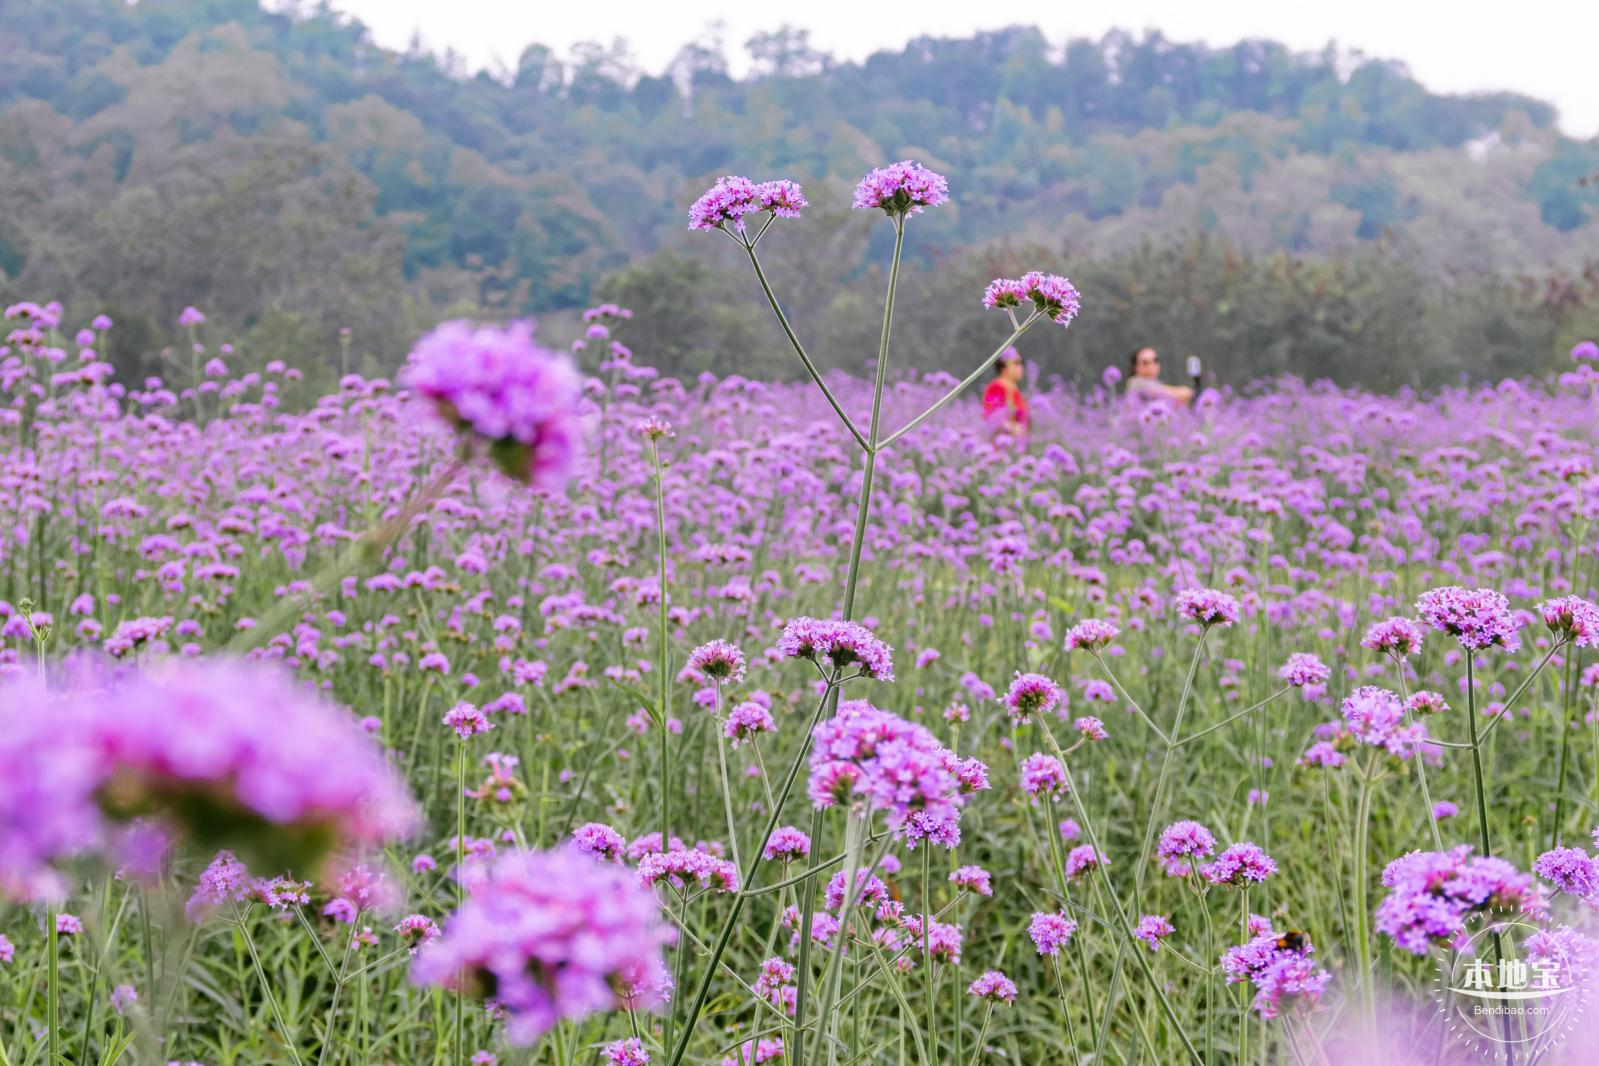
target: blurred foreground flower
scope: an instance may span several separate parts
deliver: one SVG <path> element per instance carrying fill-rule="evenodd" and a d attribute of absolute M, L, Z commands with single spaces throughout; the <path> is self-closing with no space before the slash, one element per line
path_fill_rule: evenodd
<path fill-rule="evenodd" d="M 662 949 L 673 940 L 654 894 L 623 867 L 597 861 L 571 847 L 553 851 L 508 853 L 467 883 L 467 899 L 447 920 L 442 937 L 420 948 L 411 975 L 418 984 L 442 986 L 494 1001 L 508 1013 L 507 1038 L 514 1044 L 529 1045 L 563 1019 L 577 1020 L 599 1011 L 654 1006 L 659 997 L 650 990 L 664 969 Z"/>
<path fill-rule="evenodd" d="M 502 329 L 457 320 L 444 323 L 417 342 L 401 378 L 404 384 L 432 401 L 439 415 L 452 426 L 486 441 L 490 457 L 507 476 L 527 484 L 552 491 L 561 489 L 581 454 L 582 436 L 578 410 L 582 381 L 570 359 L 536 344 L 531 322 L 518 322 Z"/>

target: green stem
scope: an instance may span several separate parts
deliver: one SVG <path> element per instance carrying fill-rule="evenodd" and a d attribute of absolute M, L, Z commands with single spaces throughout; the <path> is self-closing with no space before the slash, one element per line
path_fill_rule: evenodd
<path fill-rule="evenodd" d="M 811 935 L 814 907 L 812 878 L 819 868 L 813 866 L 803 875 L 803 885 L 796 891 L 796 899 L 801 915 L 801 936 L 798 954 L 796 1003 L 793 1038 L 789 1044 L 796 1064 L 803 1062 L 806 1006 L 810 981 L 809 960 L 812 940 Z M 820 845 L 824 825 L 822 808 L 813 808 L 810 837 L 813 854 Z"/>
<path fill-rule="evenodd" d="M 983 1053 L 983 1048 L 993 1012 L 993 1004 L 991 1000 L 987 1005 L 974 1050 L 972 1061 L 973 1066 L 981 1061 Z"/>
<path fill-rule="evenodd" d="M 777 827 L 781 814 L 809 750 L 811 736 L 825 708 L 836 691 L 838 681 L 836 673 L 829 678 L 827 686 L 806 728 L 805 738 L 791 763 L 762 836 L 750 855 L 728 915 L 720 931 L 695 996 L 670 1057 L 666 1061 L 666 1066 L 677 1066 L 682 1062 L 697 1022 L 704 1009 L 716 971 L 748 899 L 758 863 L 771 836 Z"/>
<path fill-rule="evenodd" d="M 1176 1033 L 1190 1060 L 1198 1066 L 1206 1066 L 1184 1028 L 1143 950 L 1136 943 L 1130 948 L 1165 1017 Z M 1045 734 L 1065 770 L 1067 781 L 1067 792 L 1072 798 L 1082 828 L 1096 857 L 1104 856 L 1091 820 L 1071 779 L 1070 769 L 1051 732 L 1046 729 Z M 1094 866 L 1103 884 L 1123 936 L 1129 941 L 1134 941 L 1133 928 L 1109 878 L 1105 861 L 1095 861 Z"/>
<path fill-rule="evenodd" d="M 46 909 L 46 922 L 48 967 L 47 976 L 47 1028 L 48 1066 L 58 1066 L 61 1061 L 59 1013 L 59 936 L 57 926 L 58 911 L 53 903 Z"/>
<path fill-rule="evenodd" d="M 1563 708 L 1558 720 L 1561 727 L 1561 738 L 1558 762 L 1556 797 L 1550 846 L 1555 847 L 1561 845 L 1569 749 L 1574 723 L 1572 719 L 1574 706 L 1573 691 L 1576 674 L 1576 658 L 1573 648 L 1567 658 L 1563 688 Z"/>
<path fill-rule="evenodd" d="M 670 849 L 670 675 L 668 623 L 667 568 L 664 502 L 664 473 L 657 441 L 651 440 L 655 475 L 658 560 L 658 664 L 659 676 L 657 709 L 659 713 L 661 732 L 661 750 L 659 754 L 661 811 L 661 847 L 663 852 Z"/>
<path fill-rule="evenodd" d="M 1442 851 L 1444 847 L 1438 821 L 1434 814 L 1434 806 L 1431 797 L 1423 749 L 1418 749 L 1413 761 L 1417 771 L 1420 790 L 1424 801 L 1426 819 L 1435 850 Z M 1403 657 L 1395 653 L 1389 653 L 1395 665 L 1403 700 L 1408 704 L 1409 700 L 1408 686 L 1405 679 L 1405 663 Z M 1408 727 L 1414 717 L 1407 706 L 1405 713 L 1405 722 Z"/>
<path fill-rule="evenodd" d="M 1468 649 L 1466 653 L 1467 681 L 1468 721 L 1476 802 L 1479 826 L 1481 854 L 1486 858 L 1492 854 L 1487 810 L 1485 780 L 1481 755 L 1481 739 L 1479 735 L 1475 702 L 1474 667 L 1474 653 Z"/>
<path fill-rule="evenodd" d="M 733 863 L 736 868 L 742 869 L 735 823 L 727 760 L 727 741 L 720 712 L 721 698 L 721 687 L 718 683 L 716 690 L 717 711 L 713 724 L 717 738 L 719 775 L 724 804 L 724 809 L 729 847 Z"/>
<path fill-rule="evenodd" d="M 456 872 L 458 909 L 465 904 L 465 791 L 466 769 L 466 742 L 464 738 L 459 741 L 458 750 L 457 785 L 457 855 Z M 464 1037 L 464 994 L 462 990 L 463 982 L 458 981 L 455 999 L 454 1042 L 459 1063 L 465 1066 L 467 1054 Z M 341 962 L 341 972 L 345 966 Z"/>
<path fill-rule="evenodd" d="M 1189 666 L 1171 730 L 1167 737 L 1161 764 L 1156 780 L 1149 817 L 1146 823 L 1143 842 L 1138 855 L 1134 878 L 1134 905 L 1141 910 L 1144 866 L 1144 860 L 1151 852 L 1157 826 L 1164 815 L 1166 787 L 1177 745 L 1170 739 L 1179 737 L 1198 666 L 1209 631 L 1208 625 L 1202 630 Z"/>
<path fill-rule="evenodd" d="M 295 1065 L 300 1066 L 301 1059 L 296 1047 L 297 1041 L 285 1023 L 277 1000 L 260 959 L 258 951 L 248 927 L 247 914 L 236 914 L 236 921 L 249 953 L 256 975 L 285 1045 Z"/>
<path fill-rule="evenodd" d="M 929 1039 L 932 1061 L 937 1062 L 939 1058 L 939 1043 L 936 1019 L 936 987 L 933 961 L 930 948 L 930 932 L 933 921 L 933 902 L 931 894 L 931 856 L 932 846 L 929 841 L 922 841 L 921 884 L 922 914 L 922 950 L 924 966 L 925 1022 Z"/>
<path fill-rule="evenodd" d="M 1027 318 L 990 356 L 985 359 L 964 379 L 903 426 L 875 445 L 876 450 L 884 450 L 912 431 L 955 399 L 993 365 L 995 360 L 1017 341 L 1039 317 L 1035 312 Z"/>
<path fill-rule="evenodd" d="M 1362 1017 L 1358 1020 L 1363 1032 L 1368 1032 L 1375 1016 L 1375 1002 L 1370 935 L 1370 917 L 1368 904 L 1369 834 L 1370 813 L 1373 790 L 1372 772 L 1373 755 L 1363 766 L 1355 829 L 1354 882 L 1354 916 L 1358 978 L 1361 995 Z"/>
<path fill-rule="evenodd" d="M 868 450 L 868 443 L 826 384 L 817 368 L 796 336 L 769 284 L 751 242 L 745 249 L 760 285 L 785 335 L 813 381 L 859 446 Z"/>

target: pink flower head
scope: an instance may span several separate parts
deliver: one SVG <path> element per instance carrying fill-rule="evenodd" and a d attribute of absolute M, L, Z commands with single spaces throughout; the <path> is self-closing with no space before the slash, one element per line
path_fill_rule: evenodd
<path fill-rule="evenodd" d="M 313 690 L 275 668 L 218 658 L 168 661 L 121 678 L 75 701 L 85 718 L 78 726 L 99 757 L 97 796 L 113 818 L 159 811 L 206 847 L 230 846 L 252 853 L 266 869 L 282 869 L 319 860 L 333 844 L 379 845 L 409 834 L 418 816 L 404 785 L 379 748 L 348 711 L 324 701 Z"/>
<path fill-rule="evenodd" d="M 1162 831 L 1158 842 L 1156 855 L 1161 861 L 1166 874 L 1173 877 L 1187 877 L 1194 869 L 1193 860 L 1207 858 L 1215 852 L 1215 839 L 1212 833 L 1200 823 L 1189 820 L 1183 820 L 1171 824 Z"/>
<path fill-rule="evenodd" d="M 1223 851 L 1214 862 L 1200 867 L 1200 873 L 1208 883 L 1218 885 L 1248 885 L 1262 883 L 1278 870 L 1275 861 L 1253 842 L 1244 841 L 1230 846 Z"/>
<path fill-rule="evenodd" d="M 1053 799 L 1067 794 L 1068 784 L 1065 769 L 1058 759 L 1045 753 L 1034 753 L 1022 761 L 1020 769 L 1020 781 L 1023 792 L 1032 797 L 1043 795 Z"/>
<path fill-rule="evenodd" d="M 855 664 L 862 675 L 881 681 L 894 681 L 891 649 L 863 626 L 852 622 L 799 617 L 789 622 L 784 628 L 777 644 L 778 650 L 787 657 L 807 659 L 816 662 L 826 659 L 838 670 Z"/>
<path fill-rule="evenodd" d="M 736 230 L 742 231 L 744 216 L 758 209 L 756 184 L 746 177 L 731 175 L 719 178 L 714 185 L 696 200 L 689 210 L 690 229 L 707 231 L 721 228 L 731 223 Z"/>
<path fill-rule="evenodd" d="M 1445 713 L 1449 710 L 1449 706 L 1441 694 L 1427 690 L 1420 690 L 1410 695 L 1403 705 L 1406 711 L 1416 715 L 1428 715 Z"/>
<path fill-rule="evenodd" d="M 395 933 L 411 948 L 413 952 L 437 939 L 442 934 L 432 919 L 420 914 L 413 914 L 402 918 L 394 928 Z"/>
<path fill-rule="evenodd" d="M 730 682 L 735 683 L 743 680 L 746 668 L 744 655 L 738 647 L 724 640 L 715 639 L 694 649 L 688 660 L 688 666 L 699 671 L 716 683 Z"/>
<path fill-rule="evenodd" d="M 640 882 L 650 886 L 664 879 L 674 887 L 683 887 L 693 880 L 700 888 L 729 893 L 737 892 L 739 887 L 739 872 L 730 862 L 697 847 L 692 849 L 678 848 L 665 852 L 657 852 L 644 856 L 639 863 L 637 875 Z"/>
<path fill-rule="evenodd" d="M 1325 685 L 1331 676 L 1331 670 L 1316 655 L 1305 653 L 1292 653 L 1278 672 L 1278 676 L 1290 685 L 1301 688 Z"/>
<path fill-rule="evenodd" d="M 454 730 L 462 740 L 488 731 L 494 727 L 475 705 L 466 701 L 460 701 L 446 712 L 442 719 L 442 723 Z"/>
<path fill-rule="evenodd" d="M 809 836 L 794 826 L 783 826 L 773 831 L 763 852 L 764 859 L 788 862 L 809 857 L 811 844 Z"/>
<path fill-rule="evenodd" d="M 888 215 L 901 217 L 917 214 L 926 207 L 939 205 L 949 201 L 947 179 L 911 160 L 906 160 L 870 171 L 855 188 L 852 205 L 856 209 L 882 208 Z"/>
<path fill-rule="evenodd" d="M 998 970 L 989 970 L 978 977 L 968 986 L 968 993 L 977 998 L 993 1003 L 1013 1004 L 1018 992 L 1016 984 Z"/>
<path fill-rule="evenodd" d="M 741 1045 L 730 1055 L 723 1058 L 721 1066 L 756 1066 L 771 1061 L 784 1058 L 784 1047 L 781 1038 L 749 1040 Z"/>
<path fill-rule="evenodd" d="M 950 874 L 948 879 L 951 884 L 971 891 L 980 896 L 991 897 L 993 893 L 990 873 L 979 865 L 963 865 Z"/>
<path fill-rule="evenodd" d="M 1512 651 L 1519 649 L 1518 622 L 1510 610 L 1506 598 L 1495 590 L 1484 588 L 1469 590 L 1456 586 L 1446 586 L 1424 592 L 1416 601 L 1416 609 L 1423 622 L 1439 631 L 1455 637 L 1463 648 L 1474 652 L 1497 646 Z"/>
<path fill-rule="evenodd" d="M 1408 658 L 1421 649 L 1425 632 L 1410 618 L 1394 617 L 1375 623 L 1369 627 L 1361 643 L 1364 648 Z"/>
<path fill-rule="evenodd" d="M 1060 912 L 1042 912 L 1033 914 L 1029 924 L 1029 935 L 1036 947 L 1039 954 L 1043 956 L 1052 956 L 1058 953 L 1067 945 L 1077 929 L 1077 923 Z"/>
<path fill-rule="evenodd" d="M 1569 641 L 1579 647 L 1592 647 L 1599 643 L 1599 607 L 1580 597 L 1568 596 L 1541 602 L 1536 609 L 1551 632 L 1559 639 Z"/>
<path fill-rule="evenodd" d="M 1052 710 L 1059 702 L 1063 695 L 1063 691 L 1058 684 L 1046 677 L 1032 673 L 1023 674 L 1018 673 L 1003 699 L 1013 721 L 1020 725 L 1029 722 L 1035 714 L 1045 714 Z"/>
<path fill-rule="evenodd" d="M 568 847 L 550 851 L 507 853 L 467 881 L 467 900 L 446 920 L 443 936 L 420 948 L 412 967 L 412 979 L 421 986 L 435 985 L 477 997 L 490 995 L 508 1017 L 506 1036 L 513 1044 L 530 1045 L 563 1019 L 577 1021 L 593 1013 L 625 1006 L 620 989 L 634 989 L 664 967 L 662 951 L 673 939 L 655 896 L 622 867 L 596 862 Z M 633 1005 L 647 1007 L 655 1001 L 646 997 Z"/>
<path fill-rule="evenodd" d="M 952 847 L 958 839 L 958 813 L 968 791 L 960 773 L 961 761 L 940 744 L 928 729 L 861 701 L 845 701 L 834 718 L 819 723 L 814 732 L 808 793 L 816 806 L 823 808 L 858 797 L 871 809 L 887 811 L 890 828 L 910 844 L 929 838 Z"/>
<path fill-rule="evenodd" d="M 1038 312 L 1063 327 L 1069 326 L 1080 308 L 1080 295 L 1075 287 L 1066 277 L 1034 271 L 1026 274 L 1019 280 Z"/>
<path fill-rule="evenodd" d="M 689 213 L 690 229 L 706 231 L 730 227 L 734 232 L 743 233 L 745 216 L 764 211 L 781 218 L 797 218 L 808 204 L 800 185 L 786 178 L 757 183 L 741 176 L 727 176 L 720 179 L 692 205 Z"/>
<path fill-rule="evenodd" d="M 492 460 L 508 477 L 552 492 L 561 488 L 580 457 L 582 438 L 579 410 L 581 379 L 569 357 L 543 349 L 534 340 L 531 322 L 516 322 L 505 328 L 475 327 L 464 319 L 444 323 L 418 341 L 401 376 L 404 385 L 430 400 L 442 421 L 485 442 Z"/>
<path fill-rule="evenodd" d="M 1599 894 L 1599 864 L 1583 850 L 1570 847 L 1557 847 L 1538 856 L 1533 865 L 1534 873 L 1555 885 L 1561 892 L 1586 899 Z"/>
<path fill-rule="evenodd" d="M 782 218 L 797 218 L 808 203 L 799 184 L 789 179 L 776 179 L 757 184 L 755 191 L 755 197 L 758 207 Z"/>
<path fill-rule="evenodd" d="M 1108 859 L 1091 845 L 1085 844 L 1070 849 L 1063 868 L 1069 880 L 1075 881 L 1093 869 L 1109 865 Z"/>
<path fill-rule="evenodd" d="M 1531 876 L 1523 874 L 1503 859 L 1471 855 L 1471 846 L 1462 845 L 1444 852 L 1413 851 L 1389 863 L 1380 879 L 1391 891 L 1375 910 L 1375 930 L 1392 938 L 1396 946 L 1417 955 L 1425 955 L 1433 944 L 1456 944 L 1463 935 L 1467 917 L 1480 913 L 1540 916 L 1544 908 L 1544 895 Z"/>
<path fill-rule="evenodd" d="M 648 1066 L 652 1059 L 638 1038 L 627 1038 L 606 1045 L 604 1049 L 605 1063 L 609 1066 Z"/>
<path fill-rule="evenodd" d="M 626 841 L 619 832 L 610 826 L 600 823 L 586 823 L 573 831 L 573 846 L 582 853 L 603 861 L 614 862 L 623 862 L 626 850 Z"/>
<path fill-rule="evenodd" d="M 1119 634 L 1119 629 L 1112 623 L 1099 619 L 1087 619 L 1072 626 L 1066 633 L 1064 645 L 1067 651 L 1077 650 L 1096 651 L 1110 644 Z"/>
<path fill-rule="evenodd" d="M 730 711 L 724 728 L 726 737 L 736 746 L 761 734 L 770 733 L 776 729 L 775 722 L 769 710 L 761 704 L 751 701 L 739 704 Z"/>
<path fill-rule="evenodd" d="M 1159 950 L 1161 941 L 1174 933 L 1175 929 L 1167 917 L 1153 914 L 1141 916 L 1133 933 L 1134 937 L 1144 942 L 1151 952 Z"/>
<path fill-rule="evenodd" d="M 1081 716 L 1074 720 L 1073 727 L 1082 737 L 1088 740 L 1098 741 L 1108 739 L 1108 733 L 1101 718 L 1093 716 Z"/>
<path fill-rule="evenodd" d="M 1196 589 L 1181 590 L 1176 597 L 1177 608 L 1182 615 L 1207 627 L 1218 625 L 1224 627 L 1231 626 L 1238 620 L 1240 613 L 1240 603 L 1231 595 L 1212 589 Z"/>
<path fill-rule="evenodd" d="M 1026 286 L 1020 280 L 1001 278 L 997 278 L 990 282 L 984 291 L 983 306 L 987 309 L 1020 307 L 1024 301 L 1029 298 Z"/>

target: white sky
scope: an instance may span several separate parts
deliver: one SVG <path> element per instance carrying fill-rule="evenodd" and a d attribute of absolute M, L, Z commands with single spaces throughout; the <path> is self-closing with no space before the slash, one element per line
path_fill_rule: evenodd
<path fill-rule="evenodd" d="M 1578 137 L 1599 135 L 1599 4 L 1591 0 L 1523 0 L 1510 4 L 1480 0 L 1352 0 L 1315 4 L 1275 0 L 1117 0 L 1113 3 L 1066 0 L 1025 5 L 925 0 L 912 3 L 817 0 L 796 4 L 739 4 L 700 0 L 333 0 L 331 5 L 366 22 L 382 45 L 403 49 L 417 30 L 432 49 L 452 48 L 476 67 L 514 64 L 524 45 L 538 41 L 564 55 L 573 43 L 625 38 L 645 71 L 660 72 L 680 47 L 718 21 L 735 74 L 746 64 L 742 43 L 754 32 L 786 23 L 810 29 L 812 45 L 843 59 L 859 59 L 880 48 L 896 48 L 918 35 L 957 36 L 1016 23 L 1038 25 L 1054 44 L 1073 36 L 1097 38 L 1110 29 L 1159 29 L 1171 40 L 1229 44 L 1246 37 L 1274 38 L 1298 50 L 1318 50 L 1330 41 L 1375 57 L 1402 60 L 1426 86 L 1440 92 L 1509 89 L 1549 101 L 1560 110 L 1562 128 Z M 275 6 L 290 6 L 295 0 L 275 0 Z"/>

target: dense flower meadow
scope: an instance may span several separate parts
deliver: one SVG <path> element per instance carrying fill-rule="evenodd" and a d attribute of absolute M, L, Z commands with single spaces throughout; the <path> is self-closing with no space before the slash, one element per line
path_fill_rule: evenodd
<path fill-rule="evenodd" d="M 120 384 L 95 351 L 111 320 L 69 324 L 55 305 L 8 308 L 0 378 L 0 1063 L 605 1063 L 1424 1063 L 1585 1061 L 1599 875 L 1599 610 L 1592 605 L 1599 496 L 1599 351 L 1584 346 L 1561 377 L 1390 397 L 1292 382 L 1201 395 L 1191 409 L 1122 401 L 1113 388 L 1032 390 L 1030 433 L 1000 433 L 961 392 L 1036 324 L 1067 325 L 1093 298 L 1043 270 L 972 295 L 996 311 L 995 350 L 927 378 L 895 374 L 889 352 L 904 227 L 951 198 L 943 178 L 908 160 L 867 175 L 853 201 L 897 236 L 875 381 L 820 371 L 758 258 L 770 225 L 803 225 L 804 194 L 793 182 L 725 178 L 692 207 L 691 227 L 737 242 L 809 377 L 801 384 L 661 377 L 616 338 L 630 312 L 597 306 L 572 354 L 544 351 L 531 326 L 441 325 L 393 380 L 354 377 L 304 411 L 280 402 L 292 365 L 239 374 L 193 308 L 178 323 L 195 358 L 163 380 Z M 1461 960 L 1530 967 L 1578 1007 L 1560 1027 L 1515 1019 L 1463 1033 L 1448 973 Z"/>

